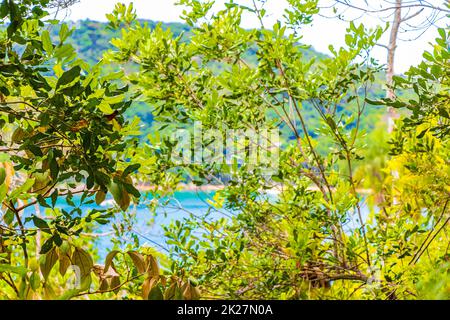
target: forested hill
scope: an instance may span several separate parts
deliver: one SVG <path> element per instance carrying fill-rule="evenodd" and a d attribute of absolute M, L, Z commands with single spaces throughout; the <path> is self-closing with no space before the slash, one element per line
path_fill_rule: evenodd
<path fill-rule="evenodd" d="M 105 51 L 112 48 L 110 42 L 112 38 L 120 36 L 120 30 L 112 30 L 108 27 L 108 23 L 99 22 L 90 20 L 82 20 L 69 23 L 76 29 L 70 38 L 70 41 L 80 55 L 82 59 L 91 63 L 95 63 Z M 191 29 L 191 27 L 186 24 L 173 22 L 169 23 L 162 22 L 162 28 L 166 29 L 170 28 L 175 37 L 184 32 L 188 35 Z M 305 60 L 314 57 L 325 57 L 325 55 L 311 48 L 304 50 Z M 141 20 L 141 22 L 148 23 L 149 27 L 153 29 L 159 22 L 148 20 Z M 57 36 L 58 29 L 54 27 L 53 31 L 55 36 Z M 255 57 L 254 52 L 249 51 L 250 58 Z"/>
<path fill-rule="evenodd" d="M 106 23 L 89 20 L 84 20 L 75 22 L 69 22 L 70 27 L 74 27 L 75 30 L 69 40 L 82 59 L 92 64 L 96 63 L 108 49 L 112 49 L 111 40 L 116 37 L 120 37 L 120 30 L 111 30 Z M 153 117 L 147 105 L 142 103 L 136 103 L 131 109 L 127 111 L 127 115 L 131 118 L 137 116 L 143 121 L 143 135 L 145 136 L 152 131 Z M 370 132 L 377 124 L 385 109 L 382 107 L 369 106 L 365 111 L 361 124 L 362 128 Z M 191 28 L 187 24 L 179 23 L 162 23 L 163 30 L 169 28 L 176 37 L 184 32 L 187 40 L 188 39 Z M 311 128 L 316 128 L 320 127 L 319 119 L 315 116 L 311 106 L 307 102 L 304 105 L 304 115 L 307 121 L 311 123 Z M 384 76 L 380 74 L 378 79 L 372 86 L 370 94 L 371 98 L 379 98 L 385 95 L 382 85 Z M 311 47 L 303 50 L 305 61 L 315 57 L 319 59 L 327 57 L 326 55 L 317 51 Z M 256 52 L 251 48 L 244 58 L 251 64 L 257 64 Z M 282 127 L 281 129 L 286 139 L 294 139 L 295 137 L 289 135 L 290 130 Z M 154 28 L 159 22 L 147 20 L 140 20 L 148 24 L 150 28 Z M 344 102 L 337 108 L 344 110 L 351 107 Z M 56 39 L 58 36 L 58 28 L 52 28 L 51 32 Z M 315 136 L 316 132 L 311 130 L 310 135 Z M 220 64 L 217 64 L 216 68 L 221 69 Z"/>
<path fill-rule="evenodd" d="M 89 20 L 80 20 L 80 21 L 68 23 L 72 26 L 76 28 L 76 29 L 70 38 L 70 42 L 76 49 L 82 59 L 88 62 L 93 63 L 97 62 L 104 52 L 112 48 L 110 41 L 115 37 L 120 37 L 120 30 L 112 30 L 108 27 L 108 23 Z M 188 25 L 180 23 L 162 23 L 162 27 L 165 29 L 170 28 L 176 37 L 183 32 L 189 32 L 190 28 Z M 152 29 L 159 23 L 154 21 L 144 20 Z M 58 30 L 56 28 L 54 31 L 56 36 Z"/>

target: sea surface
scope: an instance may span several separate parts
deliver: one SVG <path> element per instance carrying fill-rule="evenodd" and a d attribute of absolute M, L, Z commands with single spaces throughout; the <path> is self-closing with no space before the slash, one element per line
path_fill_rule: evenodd
<path fill-rule="evenodd" d="M 190 215 L 201 216 L 209 212 L 209 219 L 214 219 L 223 216 L 230 216 L 223 210 L 218 211 L 207 201 L 212 201 L 216 192 L 192 191 L 181 191 L 176 193 L 168 199 L 158 199 L 158 208 L 155 213 L 150 210 L 148 205 L 153 199 L 149 196 L 144 196 L 141 204 L 137 205 L 132 205 L 126 213 L 118 213 L 112 219 L 111 223 L 104 225 L 99 225 L 93 230 L 86 232 L 92 239 L 98 251 L 98 254 L 102 260 L 110 250 L 118 246 L 122 249 L 126 248 L 126 244 L 133 243 L 138 236 L 140 245 L 150 246 L 159 251 L 163 251 L 168 248 L 165 243 L 164 231 L 163 226 L 175 221 L 184 219 L 190 217 Z M 80 205 L 80 196 L 74 196 L 73 199 L 75 206 L 80 208 L 84 217 L 92 209 L 103 210 L 114 207 L 114 202 L 111 197 L 107 198 L 100 206 L 93 203 Z M 69 205 L 64 198 L 59 198 L 56 203 L 55 208 L 69 212 L 75 208 Z M 52 209 L 41 207 L 39 214 L 43 217 L 53 215 Z M 29 217 L 37 212 L 35 207 L 30 207 L 25 210 L 25 217 Z M 117 234 L 114 229 L 113 225 L 128 231 L 123 233 L 122 237 L 118 238 Z M 32 222 L 27 222 L 26 227 L 34 227 Z"/>
<path fill-rule="evenodd" d="M 112 219 L 111 223 L 104 225 L 99 225 L 93 230 L 86 231 L 92 239 L 98 254 L 100 261 L 104 259 L 109 251 L 116 248 L 125 249 L 126 245 L 134 242 L 137 236 L 140 246 L 148 246 L 162 252 L 168 249 L 164 232 L 163 226 L 179 220 L 180 221 L 193 215 L 198 217 L 208 214 L 208 219 L 215 219 L 223 217 L 227 219 L 233 216 L 233 213 L 224 209 L 215 209 L 211 204 L 216 191 L 207 192 L 203 191 L 181 191 L 176 193 L 169 199 L 159 199 L 158 206 L 155 214 L 149 209 L 148 205 L 153 199 L 149 196 L 144 196 L 141 204 L 131 206 L 129 210 L 125 213 L 116 214 Z M 79 206 L 80 200 L 80 196 L 74 196 L 73 201 L 75 205 L 80 207 L 83 216 L 93 209 L 104 210 L 114 206 L 114 202 L 112 198 L 107 198 L 100 206 L 93 203 Z M 55 207 L 69 212 L 73 207 L 68 204 L 62 197 L 57 202 Z M 349 229 L 359 227 L 356 214 L 352 213 L 349 221 L 347 225 Z M 364 220 L 368 218 L 369 211 L 368 207 L 362 202 L 362 215 Z M 41 216 L 52 215 L 51 209 L 40 207 Z M 112 225 L 114 225 L 125 230 L 119 239 Z M 35 207 L 30 207 L 25 212 L 25 216 L 30 216 L 35 213 Z M 276 201 L 276 195 L 268 195 L 275 201 Z M 28 227 L 33 227 L 32 222 L 28 222 Z"/>

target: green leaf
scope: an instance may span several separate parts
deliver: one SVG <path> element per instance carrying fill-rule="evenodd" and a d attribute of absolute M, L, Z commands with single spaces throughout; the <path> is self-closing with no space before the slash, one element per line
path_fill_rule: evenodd
<path fill-rule="evenodd" d="M 160 287 L 157 285 L 153 287 L 148 296 L 148 300 L 162 300 L 164 299 L 163 294 Z"/>
<path fill-rule="evenodd" d="M 80 268 L 81 276 L 82 278 L 90 274 L 91 271 L 93 266 L 93 261 L 91 256 L 85 251 L 79 248 L 76 248 L 73 253 L 72 258 L 72 263 Z"/>
<path fill-rule="evenodd" d="M 23 24 L 23 19 L 20 13 L 19 12 L 20 9 L 18 5 L 13 2 L 15 1 L 9 1 L 9 17 L 11 22 L 8 27 L 7 30 L 8 37 L 11 38 L 16 32 Z"/>
<path fill-rule="evenodd" d="M 449 113 L 444 107 L 440 107 L 439 109 L 438 107 L 438 111 L 439 115 L 443 117 L 448 119 L 450 118 L 450 114 Z"/>
<path fill-rule="evenodd" d="M 60 254 L 59 265 L 59 271 L 62 276 L 63 276 L 66 274 L 67 270 L 71 264 L 71 262 L 69 258 L 66 254 Z"/>
<path fill-rule="evenodd" d="M 132 185 L 127 183 L 124 183 L 123 185 L 126 191 L 131 194 L 136 198 L 139 199 L 141 196 L 140 192 Z"/>
<path fill-rule="evenodd" d="M 393 75 L 393 79 L 395 83 L 400 84 L 404 84 L 409 82 L 403 77 L 401 76 L 396 76 L 398 75 L 394 76 Z"/>
<path fill-rule="evenodd" d="M 10 156 L 6 153 L 0 153 L 0 162 L 6 162 L 10 160 Z"/>
<path fill-rule="evenodd" d="M 28 147 L 27 145 L 27 149 L 33 153 L 36 157 L 42 157 L 43 155 L 42 150 L 37 146 L 33 145 L 29 145 Z"/>
<path fill-rule="evenodd" d="M 98 105 L 98 109 L 104 113 L 104 114 L 109 115 L 114 113 L 114 111 L 107 102 L 103 101 Z"/>
<path fill-rule="evenodd" d="M 373 105 L 385 105 L 385 103 L 383 101 L 379 100 L 373 100 L 366 98 L 365 101 L 370 104 Z"/>
<path fill-rule="evenodd" d="M 35 183 L 35 179 L 28 179 L 24 184 L 16 189 L 10 194 L 9 199 L 14 200 L 18 198 L 22 195 L 28 192 L 34 184 Z"/>
<path fill-rule="evenodd" d="M 122 178 L 126 178 L 127 176 L 140 168 L 142 166 L 139 164 L 132 164 L 134 165 L 129 165 L 124 171 L 122 175 Z"/>
<path fill-rule="evenodd" d="M 57 160 L 54 158 L 53 157 L 49 164 L 50 170 L 50 175 L 52 179 L 52 180 L 56 180 L 58 177 L 59 171 L 60 169 Z"/>
<path fill-rule="evenodd" d="M 337 131 L 337 126 L 333 118 L 329 116 L 327 118 L 326 116 L 326 121 L 330 127 L 333 131 Z"/>
<path fill-rule="evenodd" d="M 1 167 L 3 168 L 0 168 L 0 185 L 1 185 L 5 182 L 6 178 L 6 172 L 5 168 Z"/>
<path fill-rule="evenodd" d="M 53 51 L 53 43 L 52 45 L 50 34 L 48 30 L 44 30 L 42 33 L 41 38 L 43 46 L 43 49 L 48 53 L 46 54 L 51 55 Z"/>
<path fill-rule="evenodd" d="M 0 203 L 2 203 L 6 196 L 8 189 L 7 185 L 5 184 L 0 184 Z"/>
<path fill-rule="evenodd" d="M 0 19 L 4 19 L 8 14 L 9 13 L 9 9 L 7 0 L 3 0 L 0 6 Z"/>
<path fill-rule="evenodd" d="M 159 278 L 153 278 L 149 277 L 145 279 L 142 288 L 142 293 L 143 299 L 147 300 L 149 297 L 150 292 L 152 291 L 155 286 L 157 286 Z M 166 291 L 170 291 L 172 287 L 173 289 L 175 284 L 176 287 L 176 283 L 175 283 Z M 174 295 L 170 293 L 172 292 L 167 292 L 167 295 L 170 297 Z"/>
<path fill-rule="evenodd" d="M 51 195 L 51 200 L 52 208 L 54 208 L 56 204 L 57 200 L 59 196 L 59 191 L 60 190 L 56 189 L 55 190 Z"/>
<path fill-rule="evenodd" d="M 55 58 L 60 59 L 66 58 L 72 55 L 75 51 L 75 50 L 72 45 L 68 44 L 66 44 L 62 46 L 57 48 L 55 51 L 54 56 Z"/>
<path fill-rule="evenodd" d="M 50 239 L 45 240 L 47 241 L 42 245 L 40 252 L 40 254 L 45 254 L 49 252 L 53 247 L 53 237 L 48 238 Z"/>
<path fill-rule="evenodd" d="M 21 276 L 25 276 L 27 272 L 27 270 L 25 267 L 21 266 L 13 266 L 4 264 L 0 264 L 0 272 L 14 273 L 19 275 Z"/>
<path fill-rule="evenodd" d="M 55 249 L 56 248 L 52 248 L 48 253 L 41 257 L 40 266 L 41 273 L 46 281 L 52 269 L 58 260 L 58 255 Z"/>
<path fill-rule="evenodd" d="M 11 225 L 11 224 L 13 221 L 15 216 L 13 211 L 9 209 L 8 209 L 3 217 L 3 219 L 6 225 Z"/>
<path fill-rule="evenodd" d="M 71 83 L 80 76 L 81 70 L 82 69 L 78 66 L 76 66 L 63 73 L 61 77 L 59 79 L 57 83 L 56 88 L 57 89 L 61 86 L 63 86 Z"/>
<path fill-rule="evenodd" d="M 69 300 L 74 297 L 78 295 L 83 290 L 79 289 L 71 289 L 66 292 L 59 297 L 58 296 L 58 300 Z"/>
<path fill-rule="evenodd" d="M 430 52 L 426 51 L 423 53 L 423 57 L 427 60 L 431 62 L 435 61 L 433 56 Z"/>
<path fill-rule="evenodd" d="M 35 226 L 44 232 L 50 234 L 52 234 L 49 226 L 47 222 L 44 220 L 34 215 L 32 219 Z"/>
<path fill-rule="evenodd" d="M 63 43 L 68 37 L 71 33 L 70 29 L 69 31 L 68 25 L 64 23 L 63 25 L 62 23 L 59 34 L 60 42 Z"/>
<path fill-rule="evenodd" d="M 25 138 L 26 134 L 25 130 L 21 127 L 18 127 L 13 133 L 11 139 L 12 142 L 17 143 L 21 142 L 24 138 Z"/>
<path fill-rule="evenodd" d="M 424 137 L 425 135 L 429 130 L 429 128 L 428 128 L 424 130 L 419 133 L 416 137 L 418 139 L 420 139 Z"/>
<path fill-rule="evenodd" d="M 89 290 L 90 287 L 92 282 L 92 278 L 90 273 L 86 275 L 81 277 L 80 285 L 80 289 L 83 291 Z"/>
<path fill-rule="evenodd" d="M 31 276 L 30 277 L 30 285 L 33 291 L 36 291 L 40 286 L 40 278 L 37 272 L 33 272 Z"/>
<path fill-rule="evenodd" d="M 104 201 L 106 197 L 106 193 L 100 190 L 96 194 L 95 201 L 97 205 L 101 205 Z"/>
<path fill-rule="evenodd" d="M 58 247 L 62 245 L 63 242 L 59 234 L 55 233 L 53 236 L 53 240 L 56 245 L 57 247 L 58 245 Z"/>
<path fill-rule="evenodd" d="M 347 34 L 345 36 L 345 42 L 348 46 L 352 46 L 354 39 L 352 36 L 353 35 Z"/>

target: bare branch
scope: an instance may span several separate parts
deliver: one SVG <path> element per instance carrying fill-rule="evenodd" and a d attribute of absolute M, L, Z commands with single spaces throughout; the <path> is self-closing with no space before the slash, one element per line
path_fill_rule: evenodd
<path fill-rule="evenodd" d="M 425 9 L 423 8 L 419 10 L 413 14 L 408 16 L 406 16 L 400 20 L 402 21 L 400 22 L 404 22 L 413 18 L 417 16 L 422 13 Z"/>
<path fill-rule="evenodd" d="M 349 1 L 341 0 L 334 0 L 338 3 L 342 5 L 347 6 L 354 9 L 368 13 L 380 13 L 388 11 L 392 11 L 397 9 L 397 6 L 391 6 L 384 8 L 377 9 L 365 8 L 360 7 L 350 3 Z M 427 8 L 442 12 L 449 13 L 450 13 L 450 9 L 434 6 L 428 3 L 414 3 L 410 4 L 402 5 L 401 9 L 412 8 Z"/>

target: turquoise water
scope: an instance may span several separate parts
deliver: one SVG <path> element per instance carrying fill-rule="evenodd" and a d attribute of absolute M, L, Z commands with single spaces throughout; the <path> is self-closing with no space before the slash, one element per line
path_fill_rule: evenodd
<path fill-rule="evenodd" d="M 164 240 L 164 234 L 163 225 L 169 224 L 173 221 L 187 219 L 190 215 L 201 216 L 209 213 L 208 219 L 213 219 L 224 216 L 230 216 L 227 212 L 214 210 L 207 201 L 212 199 L 216 192 L 206 192 L 184 191 L 182 192 L 177 192 L 169 199 L 158 200 L 159 206 L 155 214 L 149 210 L 148 205 L 152 198 L 148 197 L 143 199 L 141 205 L 132 205 L 127 213 L 118 213 L 112 219 L 111 223 L 104 225 L 99 225 L 96 229 L 89 232 L 101 259 L 104 259 L 108 251 L 112 249 L 115 244 L 124 249 L 126 245 L 135 241 L 134 237 L 138 237 L 140 245 L 149 246 L 154 248 L 159 251 L 163 251 L 167 249 Z M 99 206 L 94 203 L 90 204 L 83 204 L 80 208 L 84 217 L 92 209 L 104 210 L 114 206 L 113 198 L 108 198 Z M 54 208 L 63 209 L 69 212 L 75 208 L 68 205 L 64 199 L 58 199 Z M 113 224 L 125 231 L 120 239 L 118 238 L 114 231 Z M 40 206 L 42 216 L 52 216 L 52 210 Z M 36 213 L 33 206 L 25 210 L 25 216 L 30 216 Z M 73 201 L 79 207 L 80 200 L 80 196 L 74 196 Z M 27 227 L 33 227 L 33 222 L 28 222 Z"/>
<path fill-rule="evenodd" d="M 92 238 L 101 260 L 103 260 L 108 252 L 116 245 L 125 250 L 126 245 L 134 242 L 137 236 L 140 246 L 148 246 L 162 252 L 166 249 L 163 225 L 167 225 L 174 221 L 190 217 L 190 215 L 201 216 L 208 214 L 208 219 L 212 220 L 222 217 L 231 217 L 233 213 L 222 210 L 215 210 L 207 201 L 214 197 L 215 192 L 206 192 L 184 191 L 174 193 L 173 198 L 159 201 L 159 205 L 155 215 L 150 211 L 147 205 L 153 199 L 150 197 L 142 200 L 142 203 L 131 207 L 128 212 L 116 214 L 110 223 L 103 225 L 99 225 L 95 230 L 91 230 L 89 233 L 97 236 Z M 91 209 L 106 209 L 114 206 L 113 198 L 107 198 L 103 204 L 99 206 L 94 203 L 80 206 L 84 217 Z M 347 224 L 348 230 L 360 227 L 356 214 L 350 214 L 350 219 Z M 69 206 L 64 199 L 58 199 L 55 208 L 64 209 L 69 212 L 74 208 Z M 113 224 L 125 231 L 119 239 L 114 231 Z M 366 220 L 369 212 L 368 207 L 362 204 L 362 211 L 363 219 Z M 29 216 L 35 213 L 32 207 L 26 210 L 25 215 Z M 80 197 L 74 197 L 74 201 L 75 205 L 79 205 Z M 41 213 L 49 209 L 41 208 Z M 32 222 L 28 222 L 28 226 L 33 227 Z M 50 209 L 48 215 L 53 215 Z"/>

